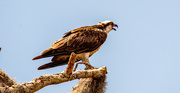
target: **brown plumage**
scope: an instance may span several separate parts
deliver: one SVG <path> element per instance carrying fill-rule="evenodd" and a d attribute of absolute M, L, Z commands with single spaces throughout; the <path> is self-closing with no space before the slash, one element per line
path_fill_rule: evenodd
<path fill-rule="evenodd" d="M 85 57 L 85 53 L 87 53 L 90 55 L 87 57 L 89 57 L 95 53 L 105 41 L 107 37 L 108 32 L 106 32 L 106 27 L 110 25 L 112 25 L 111 29 L 109 30 L 113 30 L 114 29 L 113 26 L 117 26 L 116 27 L 118 26 L 111 21 L 107 21 L 108 24 L 102 23 L 97 24 L 99 25 L 87 26 L 78 28 L 73 30 L 66 33 L 65 33 L 63 37 L 57 41 L 53 43 L 52 42 L 52 47 L 49 48 L 43 51 L 42 54 L 32 59 L 34 60 L 42 58 L 49 57 L 53 56 L 52 61 L 51 59 L 52 62 L 45 64 L 39 67 L 38 70 L 43 69 L 49 68 L 62 65 L 67 64 L 68 61 L 71 53 L 73 52 L 77 54 L 77 61 L 81 60 Z M 87 59 L 89 59 L 88 58 L 84 58 Z"/>

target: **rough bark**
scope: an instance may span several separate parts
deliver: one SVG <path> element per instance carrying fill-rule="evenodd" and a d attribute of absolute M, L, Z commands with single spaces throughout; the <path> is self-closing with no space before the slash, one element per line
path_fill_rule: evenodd
<path fill-rule="evenodd" d="M 104 93 L 105 92 L 105 88 L 106 82 L 105 83 L 106 76 L 102 76 L 102 77 L 98 79 L 96 78 L 91 78 L 93 77 L 89 78 L 82 78 L 78 83 L 73 89 L 70 93 Z"/>
<path fill-rule="evenodd" d="M 0 87 L 12 86 L 13 85 L 17 84 L 13 79 L 9 78 L 7 74 L 1 70 L 0 71 Z"/>

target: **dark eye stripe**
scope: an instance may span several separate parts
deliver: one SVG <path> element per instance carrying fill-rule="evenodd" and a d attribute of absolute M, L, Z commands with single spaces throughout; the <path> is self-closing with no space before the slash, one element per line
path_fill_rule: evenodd
<path fill-rule="evenodd" d="M 106 24 L 104 25 L 106 26 L 115 24 L 112 22 L 110 22 Z"/>

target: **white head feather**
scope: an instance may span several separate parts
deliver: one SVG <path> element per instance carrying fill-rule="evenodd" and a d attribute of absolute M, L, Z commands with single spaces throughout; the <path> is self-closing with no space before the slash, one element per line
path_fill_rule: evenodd
<path fill-rule="evenodd" d="M 113 29 L 113 25 L 110 25 L 106 26 L 107 27 L 103 30 L 107 33 L 108 33 Z M 106 21 L 100 22 L 96 25 L 104 25 L 109 23 L 113 21 L 107 20 Z"/>

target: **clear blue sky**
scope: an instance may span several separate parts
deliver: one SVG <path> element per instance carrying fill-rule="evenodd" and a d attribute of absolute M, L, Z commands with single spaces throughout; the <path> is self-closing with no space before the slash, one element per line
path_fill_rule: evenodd
<path fill-rule="evenodd" d="M 106 66 L 109 72 L 107 75 L 107 89 L 106 93 L 180 93 L 180 4 L 180 0 L 90 0 L 92 1 L 78 0 L 67 1 L 59 0 L 0 0 L 0 47 L 2 47 L 2 51 L 0 53 L 0 69 L 8 73 L 9 76 L 14 78 L 18 83 L 28 82 L 35 78 L 45 74 L 54 74 L 64 71 L 67 65 L 46 70 L 38 71 L 37 67 L 45 63 L 50 62 L 51 58 L 42 59 L 36 61 L 32 61 L 32 58 L 40 54 L 41 51 L 50 47 L 53 42 L 61 38 L 65 32 L 72 30 L 78 27 L 89 25 L 94 25 L 101 21 L 110 20 L 119 25 L 119 30 L 110 32 L 106 41 L 99 51 L 90 58 L 90 61 L 93 66 L 98 67 Z M 73 86 L 77 84 L 78 80 L 67 82 L 62 84 L 47 86 L 36 93 L 55 93 L 59 92 L 64 93 L 71 91 Z M 83 69 L 85 66 L 81 66 L 77 69 Z"/>

